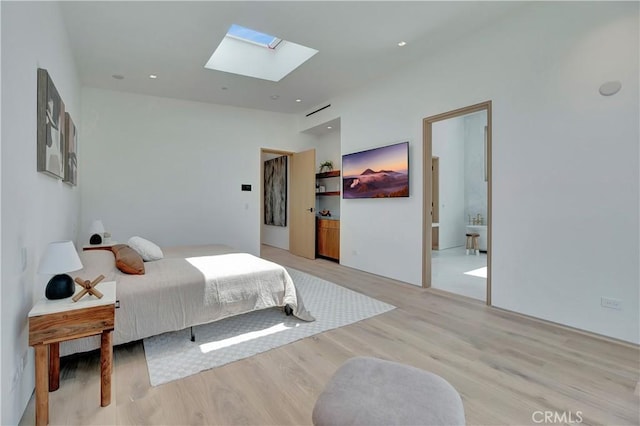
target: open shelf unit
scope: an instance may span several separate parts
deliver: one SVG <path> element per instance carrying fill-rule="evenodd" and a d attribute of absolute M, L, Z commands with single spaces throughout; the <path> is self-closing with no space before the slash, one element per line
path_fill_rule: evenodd
<path fill-rule="evenodd" d="M 318 173 L 316 175 L 316 179 L 339 178 L 341 174 L 340 175 L 340 170 L 333 170 L 328 172 Z M 342 193 L 339 191 L 326 191 L 324 192 L 317 192 L 316 195 L 319 196 L 338 196 Z"/>

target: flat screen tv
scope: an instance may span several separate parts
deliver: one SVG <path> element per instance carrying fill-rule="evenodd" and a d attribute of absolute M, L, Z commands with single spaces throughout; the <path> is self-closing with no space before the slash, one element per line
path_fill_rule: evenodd
<path fill-rule="evenodd" d="M 409 197 L 409 142 L 400 143 L 350 154 L 344 155 L 342 159 L 343 179 L 343 199 L 366 198 L 380 198 Z"/>

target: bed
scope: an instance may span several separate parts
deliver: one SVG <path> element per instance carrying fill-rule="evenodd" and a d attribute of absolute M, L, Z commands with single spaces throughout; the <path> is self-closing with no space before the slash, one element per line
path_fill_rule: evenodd
<path fill-rule="evenodd" d="M 162 259 L 144 263 L 145 275 L 128 275 L 116 269 L 114 253 L 107 250 L 88 250 L 80 254 L 84 268 L 70 275 L 91 280 L 102 273 L 107 281 L 117 281 L 116 296 L 120 306 L 115 312 L 114 346 L 167 332 L 185 329 L 190 327 L 257 310 L 280 307 L 304 321 L 314 321 L 313 316 L 305 309 L 303 301 L 286 269 L 280 265 L 222 245 L 170 247 L 162 249 L 164 255 Z M 61 356 L 99 348 L 99 338 L 95 337 L 64 342 L 60 347 Z"/>

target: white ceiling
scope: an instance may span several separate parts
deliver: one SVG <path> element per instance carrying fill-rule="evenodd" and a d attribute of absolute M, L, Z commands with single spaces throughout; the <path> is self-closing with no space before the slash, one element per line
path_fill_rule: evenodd
<path fill-rule="evenodd" d="M 508 2 L 377 2 L 316 2 L 300 1 L 292 2 L 146 1 L 132 2 L 69 1 L 60 3 L 82 83 L 86 86 L 158 96 L 289 113 L 303 113 L 339 95 L 388 74 L 426 56 L 445 44 L 467 36 L 521 7 L 522 3 Z M 244 26 L 317 49 L 319 53 L 279 82 L 261 80 L 205 69 L 204 65 L 233 23 Z M 401 40 L 407 41 L 407 46 L 401 48 L 396 45 Z M 120 80 L 113 79 L 113 74 L 125 76 Z M 159 76 L 154 80 L 149 78 L 150 73 Z"/>

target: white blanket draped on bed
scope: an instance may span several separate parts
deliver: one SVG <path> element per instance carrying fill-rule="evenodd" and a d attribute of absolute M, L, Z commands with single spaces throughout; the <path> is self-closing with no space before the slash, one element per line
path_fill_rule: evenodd
<path fill-rule="evenodd" d="M 248 308 L 252 305 L 254 310 L 275 306 L 273 299 L 274 295 L 281 299 L 280 303 L 289 304 L 293 307 L 297 306 L 297 299 L 291 279 L 285 269 L 279 265 L 245 253 L 233 253 L 221 255 L 190 257 L 185 260 L 204 275 L 204 285 L 205 293 L 204 302 L 206 306 L 227 305 L 233 306 L 237 303 L 246 303 Z M 284 283 L 284 297 L 281 296 Z"/>
<path fill-rule="evenodd" d="M 313 321 L 285 268 L 275 263 L 244 253 L 238 253 L 226 246 L 210 245 L 163 248 L 165 258 L 157 261 L 145 262 L 145 275 L 127 275 L 116 269 L 113 255 L 110 251 L 94 250 L 81 253 L 84 269 L 71 275 L 91 279 L 100 274 L 105 275 L 107 280 L 115 280 L 117 284 L 117 297 L 121 307 L 116 310 L 114 344 L 121 344 L 169 331 L 181 330 L 191 326 L 210 322 L 231 316 L 266 308 L 290 306 L 295 316 L 306 321 Z M 99 348 L 99 338 L 86 338 L 62 344 L 60 349 L 62 355 Z"/>

